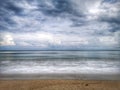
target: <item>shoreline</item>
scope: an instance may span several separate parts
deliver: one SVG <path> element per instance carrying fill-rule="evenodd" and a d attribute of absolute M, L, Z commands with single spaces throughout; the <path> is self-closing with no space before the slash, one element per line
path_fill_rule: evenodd
<path fill-rule="evenodd" d="M 120 74 L 76 74 L 70 73 L 66 74 L 60 73 L 53 73 L 49 74 L 47 73 L 45 74 L 0 74 L 0 80 L 35 80 L 33 79 L 38 80 L 36 79 L 41 80 L 47 80 L 51 79 L 60 80 L 62 79 L 67 80 L 114 80 L 119 81 L 120 79 Z"/>

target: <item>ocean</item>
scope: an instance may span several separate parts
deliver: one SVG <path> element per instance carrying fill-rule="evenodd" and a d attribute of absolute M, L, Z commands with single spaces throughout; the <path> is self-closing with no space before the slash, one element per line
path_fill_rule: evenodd
<path fill-rule="evenodd" d="M 90 51 L 0 51 L 0 79 L 71 79 L 94 80 L 120 80 L 120 51 L 92 51 L 88 50 Z"/>

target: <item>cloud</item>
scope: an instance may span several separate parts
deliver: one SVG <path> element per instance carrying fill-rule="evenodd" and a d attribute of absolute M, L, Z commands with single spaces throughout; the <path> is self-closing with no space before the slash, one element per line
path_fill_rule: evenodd
<path fill-rule="evenodd" d="M 115 37 L 109 36 L 102 36 L 104 37 L 100 37 L 99 39 L 102 44 L 109 46 L 110 45 L 114 45 L 118 44 L 117 40 L 115 40 Z"/>
<path fill-rule="evenodd" d="M 120 43 L 119 37 L 120 37 L 119 33 L 120 29 L 120 18 L 119 20 L 120 14 L 120 1 L 118 0 L 19 0 L 21 1 L 15 0 L 9 0 L 5 1 L 1 0 L 0 7 L 0 33 L 3 34 L 0 38 L 1 40 L 1 45 L 6 45 L 23 46 L 36 46 L 45 48 L 46 47 L 55 47 L 59 48 L 64 47 L 75 47 L 90 46 L 94 46 L 99 48 L 100 46 L 105 47 L 119 47 Z M 6 33 L 9 33 L 9 38 L 11 37 L 11 41 L 10 39 L 4 39 L 8 34 Z"/>
<path fill-rule="evenodd" d="M 116 38 L 118 43 L 118 47 L 120 47 L 120 31 L 116 31 L 118 32 L 115 32 L 115 38 Z"/>
<path fill-rule="evenodd" d="M 89 37 L 83 36 L 81 34 L 81 36 L 74 34 L 68 34 L 70 35 L 64 34 L 56 34 L 45 32 L 30 32 L 32 33 L 28 33 L 14 34 L 15 33 L 7 34 L 7 33 L 2 36 L 3 38 L 4 36 L 4 40 L 0 41 L 5 43 L 3 44 L 5 45 L 9 45 L 24 46 L 28 46 L 28 47 L 32 46 L 32 47 L 36 46 L 42 48 L 48 48 L 53 46 L 56 47 L 77 47 L 79 48 L 85 46 L 99 46 L 97 47 L 102 46 L 116 46 L 114 45 L 118 44 L 117 39 L 119 38 L 117 34 L 116 37 L 110 36 L 87 36 Z M 14 41 L 13 39 L 14 37 Z"/>
<path fill-rule="evenodd" d="M 12 46 L 16 44 L 15 43 L 12 36 L 11 35 L 7 33 L 8 34 L 0 34 L 0 46 L 10 46 L 8 45 Z"/>
<path fill-rule="evenodd" d="M 24 34 L 20 34 L 14 35 L 13 33 L 14 39 L 17 45 L 33 46 L 44 46 L 48 47 L 50 45 L 56 45 L 54 46 L 58 45 L 62 46 L 60 45 L 64 46 L 75 45 L 79 45 L 77 44 L 82 45 L 89 43 L 86 41 L 88 40 L 83 37 L 81 37 L 74 35 L 70 35 L 70 38 L 68 35 L 64 34 L 57 34 L 42 32 L 37 32 L 35 33 Z"/>
<path fill-rule="evenodd" d="M 25 33 L 19 34 L 15 34 L 17 35 L 12 34 L 14 38 L 14 42 L 15 41 L 17 46 L 32 46 L 45 47 L 49 47 L 49 45 L 52 45 L 50 44 L 55 45 L 61 44 L 60 43 L 60 41 L 56 38 L 55 38 L 53 34 L 44 32 L 39 32 L 33 33 L 34 32 L 26 34 Z"/>

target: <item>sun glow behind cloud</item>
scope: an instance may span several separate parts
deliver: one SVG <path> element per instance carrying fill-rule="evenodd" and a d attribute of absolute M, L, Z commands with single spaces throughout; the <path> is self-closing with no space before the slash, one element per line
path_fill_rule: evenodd
<path fill-rule="evenodd" d="M 8 34 L 5 34 L 1 35 L 0 41 L 0 45 L 2 46 L 11 45 L 9 46 L 13 45 L 14 47 L 15 43 L 12 36 L 11 35 L 7 33 Z"/>

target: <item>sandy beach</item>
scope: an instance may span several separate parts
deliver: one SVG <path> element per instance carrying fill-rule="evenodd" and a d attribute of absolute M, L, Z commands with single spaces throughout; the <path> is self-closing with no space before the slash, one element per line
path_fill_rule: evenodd
<path fill-rule="evenodd" d="M 0 90 L 120 90 L 120 81 L 100 81 L 84 80 L 0 80 Z"/>

